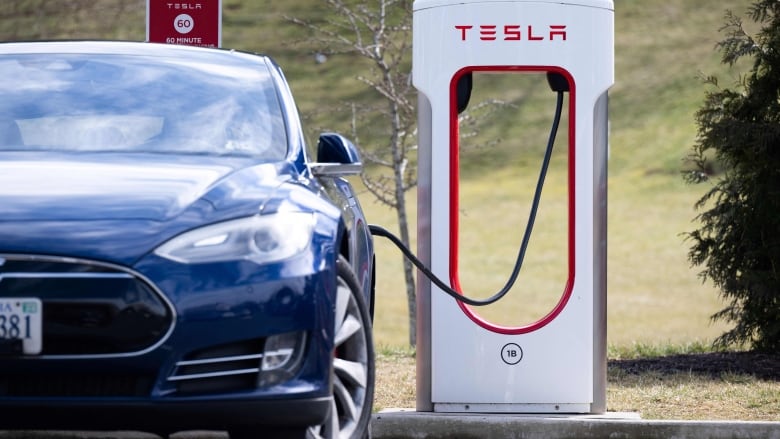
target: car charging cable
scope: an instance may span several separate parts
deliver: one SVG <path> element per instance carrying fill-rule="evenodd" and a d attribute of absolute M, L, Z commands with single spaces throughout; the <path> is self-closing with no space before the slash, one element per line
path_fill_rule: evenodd
<path fill-rule="evenodd" d="M 406 245 L 396 236 L 381 226 L 375 225 L 369 225 L 370 233 L 375 236 L 380 236 L 388 239 L 397 246 L 406 257 L 429 279 L 444 292 L 460 302 L 473 306 L 484 306 L 497 302 L 506 295 L 515 283 L 522 267 L 540 203 L 544 183 L 551 158 L 554 144 L 560 121 L 565 91 L 568 91 L 568 82 L 560 74 L 548 74 L 548 78 L 551 88 L 557 92 L 557 100 L 554 118 L 539 175 L 527 223 L 519 251 L 511 274 L 504 287 L 493 295 L 485 299 L 476 299 L 468 297 L 453 289 L 438 277 L 416 257 Z"/>

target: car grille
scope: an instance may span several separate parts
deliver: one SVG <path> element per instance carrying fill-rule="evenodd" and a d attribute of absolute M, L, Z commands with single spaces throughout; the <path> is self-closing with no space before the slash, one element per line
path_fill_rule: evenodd
<path fill-rule="evenodd" d="M 31 297 L 40 299 L 43 305 L 43 339 L 41 355 L 87 356 L 92 355 L 115 355 L 141 352 L 162 342 L 172 328 L 174 316 L 171 306 L 151 284 L 139 275 L 121 267 L 94 262 L 70 259 L 33 256 L 0 255 L 0 297 L 26 298 Z"/>
<path fill-rule="evenodd" d="M 0 397 L 141 397 L 150 395 L 153 383 L 153 377 L 140 375 L 136 376 L 119 376 L 92 374 L 86 375 L 63 374 L 55 376 L 40 374 L 4 374 L 0 379 Z"/>

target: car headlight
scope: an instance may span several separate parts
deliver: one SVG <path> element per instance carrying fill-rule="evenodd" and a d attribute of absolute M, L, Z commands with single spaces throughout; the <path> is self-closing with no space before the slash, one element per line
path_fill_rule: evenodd
<path fill-rule="evenodd" d="M 309 246 L 313 232 L 315 219 L 313 214 L 298 212 L 282 212 L 277 214 L 262 215 L 233 220 L 204 227 L 190 231 L 172 239 L 156 249 L 154 253 L 168 259 L 186 264 L 247 260 L 260 264 L 282 260 L 300 253 Z"/>

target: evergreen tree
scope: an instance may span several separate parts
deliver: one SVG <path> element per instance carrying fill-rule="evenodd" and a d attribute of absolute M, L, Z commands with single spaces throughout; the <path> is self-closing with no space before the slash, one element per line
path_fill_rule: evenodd
<path fill-rule="evenodd" d="M 734 66 L 740 59 L 752 64 L 750 72 L 741 77 L 732 89 L 720 88 L 715 77 L 706 78 L 713 88 L 696 114 L 698 137 L 692 154 L 698 168 L 685 176 L 689 182 L 713 181 L 712 187 L 696 204 L 699 213 L 700 228 L 688 234 L 693 244 L 688 258 L 694 266 L 704 266 L 701 276 L 719 288 L 727 306 L 712 316 L 713 320 L 722 320 L 734 323 L 734 327 L 715 340 L 718 346 L 749 346 L 757 350 L 780 353 L 780 0 L 759 0 L 752 4 L 747 14 L 761 29 L 752 35 L 746 31 L 741 19 L 728 11 L 724 27 L 727 37 L 718 44 L 724 63 Z M 714 159 L 720 170 L 714 177 L 711 164 Z"/>

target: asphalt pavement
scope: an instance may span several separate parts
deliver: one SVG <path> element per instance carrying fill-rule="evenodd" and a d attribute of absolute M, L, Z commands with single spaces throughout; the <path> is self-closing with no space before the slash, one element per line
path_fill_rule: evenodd
<path fill-rule="evenodd" d="M 609 412 L 603 415 L 537 415 L 447 414 L 416 411 L 409 409 L 384 410 L 373 417 L 372 430 L 374 439 L 538 439 L 733 439 L 780 439 L 780 422 L 704 421 L 644 420 L 636 413 Z"/>
<path fill-rule="evenodd" d="M 609 412 L 602 415 L 455 414 L 417 412 L 412 409 L 393 409 L 375 413 L 372 422 L 372 439 L 379 439 L 780 439 L 780 422 L 724 421 L 649 420 L 643 420 L 635 413 Z M 15 431 L 0 431 L 0 439 L 160 439 L 156 435 L 134 431 L 112 432 Z M 170 439 L 228 439 L 227 433 L 211 431 L 193 431 L 174 434 Z"/>

